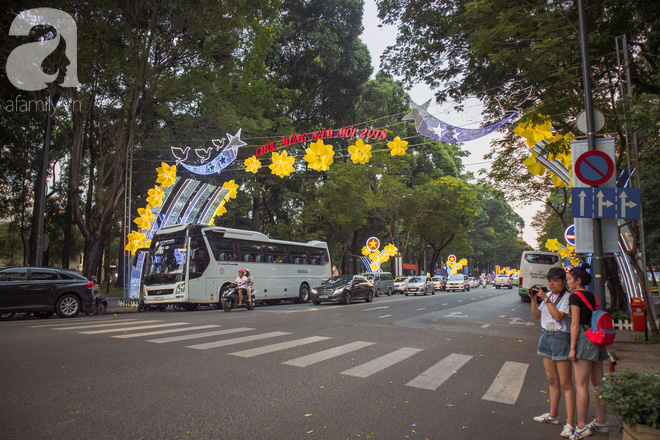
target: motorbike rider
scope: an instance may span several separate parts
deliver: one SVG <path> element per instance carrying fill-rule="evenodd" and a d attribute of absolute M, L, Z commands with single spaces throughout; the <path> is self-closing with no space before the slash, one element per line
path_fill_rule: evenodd
<path fill-rule="evenodd" d="M 244 272 L 247 279 L 246 287 L 247 289 L 247 299 L 248 303 L 251 300 L 253 288 L 253 284 L 254 284 L 252 275 L 248 269 L 244 269 Z"/>
<path fill-rule="evenodd" d="M 243 269 L 239 269 L 238 276 L 234 282 L 235 282 L 238 293 L 239 300 L 237 306 L 241 306 L 242 302 L 243 292 L 245 294 L 248 281 L 248 279 L 245 275 L 245 271 Z"/>

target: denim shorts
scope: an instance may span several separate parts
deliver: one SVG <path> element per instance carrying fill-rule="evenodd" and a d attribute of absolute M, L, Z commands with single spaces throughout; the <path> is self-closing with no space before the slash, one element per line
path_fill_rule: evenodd
<path fill-rule="evenodd" d="M 570 333 L 559 331 L 550 331 L 543 329 L 538 344 L 537 354 L 543 357 L 551 359 L 555 361 L 564 361 L 569 359 L 570 345 Z"/>
<path fill-rule="evenodd" d="M 606 347 L 599 347 L 590 342 L 585 333 L 584 329 L 580 325 L 580 330 L 577 342 L 576 351 L 576 358 L 580 360 L 597 361 L 605 361 L 609 359 L 609 354 Z"/>

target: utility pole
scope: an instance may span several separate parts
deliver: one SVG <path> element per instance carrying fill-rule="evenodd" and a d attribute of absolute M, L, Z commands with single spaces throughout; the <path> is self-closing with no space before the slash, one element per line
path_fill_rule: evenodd
<path fill-rule="evenodd" d="M 591 71 L 589 55 L 589 47 L 585 4 L 586 0 L 577 0 L 579 19 L 579 27 L 581 52 L 583 72 L 583 87 L 586 118 L 588 151 L 596 150 L 595 131 L 593 101 L 591 82 Z M 606 307 L 604 289 L 603 269 L 604 265 L 602 234 L 602 226 L 600 218 L 592 218 L 592 225 L 593 246 L 592 263 L 592 275 L 593 273 L 592 287 L 595 295 L 599 302 L 600 308 L 603 311 Z"/>

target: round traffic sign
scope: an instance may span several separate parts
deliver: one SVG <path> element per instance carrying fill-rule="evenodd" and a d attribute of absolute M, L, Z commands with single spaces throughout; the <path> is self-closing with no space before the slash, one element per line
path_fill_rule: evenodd
<path fill-rule="evenodd" d="M 583 183 L 590 186 L 598 186 L 608 181 L 612 176 L 614 172 L 614 164 L 612 159 L 607 153 L 596 150 L 590 150 L 580 155 L 575 163 L 575 176 Z"/>
<path fill-rule="evenodd" d="M 576 225 L 572 224 L 566 228 L 565 233 L 565 239 L 567 243 L 568 244 L 574 247 L 575 245 L 575 226 Z"/>

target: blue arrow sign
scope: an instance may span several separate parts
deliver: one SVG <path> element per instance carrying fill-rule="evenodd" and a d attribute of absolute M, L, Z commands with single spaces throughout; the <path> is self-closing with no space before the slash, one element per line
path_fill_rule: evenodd
<path fill-rule="evenodd" d="M 572 214 L 574 218 L 594 218 L 617 219 L 639 219 L 641 214 L 640 205 L 640 201 L 641 197 L 639 188 L 615 188 L 592 187 L 588 188 L 572 188 Z"/>

